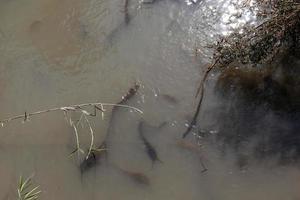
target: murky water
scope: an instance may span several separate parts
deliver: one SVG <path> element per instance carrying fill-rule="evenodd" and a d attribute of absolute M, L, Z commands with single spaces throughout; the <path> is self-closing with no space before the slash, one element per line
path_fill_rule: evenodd
<path fill-rule="evenodd" d="M 20 175 L 29 176 L 34 173 L 34 181 L 42 189 L 41 199 L 163 199 L 202 199 L 206 200 L 259 199 L 300 199 L 298 190 L 300 175 L 297 164 L 278 165 L 279 156 L 277 152 L 260 160 L 253 152 L 263 135 L 299 133 L 299 118 L 298 111 L 293 111 L 286 115 L 282 115 L 261 105 L 248 108 L 248 104 L 237 100 L 237 93 L 226 98 L 215 91 L 217 73 L 213 73 L 208 80 L 203 110 L 199 117 L 199 124 L 186 140 L 200 144 L 200 152 L 191 151 L 176 145 L 192 116 L 197 102 L 195 98 L 196 87 L 206 66 L 210 61 L 211 49 L 204 47 L 216 40 L 219 35 L 227 35 L 233 29 L 241 26 L 245 23 L 254 23 L 255 15 L 248 10 L 236 10 L 233 3 L 240 2 L 227 0 L 189 1 L 172 0 L 156 1 L 152 4 L 144 4 L 135 0 L 128 0 L 128 6 L 124 6 L 126 1 L 112 0 L 44 0 L 16 1 L 0 0 L 0 118 L 50 108 L 90 102 L 104 102 L 117 103 L 137 81 L 141 86 L 136 95 L 125 103 L 143 110 L 142 115 L 129 109 L 118 109 L 111 122 L 111 107 L 106 107 L 105 116 L 89 117 L 94 133 L 94 146 L 100 145 L 109 130 L 107 160 L 81 173 L 79 166 L 83 157 L 69 156 L 76 146 L 74 131 L 65 120 L 62 112 L 53 112 L 31 117 L 29 122 L 21 123 L 21 120 L 12 121 L 0 129 L 0 199 L 16 199 L 17 181 Z M 152 163 L 146 152 L 138 130 L 140 120 L 145 120 L 144 135 L 155 148 L 161 162 Z M 87 151 L 91 140 L 87 124 L 78 125 L 79 139 L 83 150 Z M 150 185 L 138 184 L 125 171 L 144 173 L 149 179 Z M 256 132 L 255 137 L 237 142 L 237 138 L 243 137 L 244 132 L 246 136 Z M 80 114 L 71 114 L 72 120 L 79 120 Z M 201 139 L 195 136 L 199 131 L 203 134 Z M 162 122 L 166 122 L 165 126 L 157 128 Z M 247 158 L 243 165 L 241 155 Z M 203 165 L 209 170 L 202 173 Z M 231 15 L 242 15 L 242 17 L 228 17 Z"/>

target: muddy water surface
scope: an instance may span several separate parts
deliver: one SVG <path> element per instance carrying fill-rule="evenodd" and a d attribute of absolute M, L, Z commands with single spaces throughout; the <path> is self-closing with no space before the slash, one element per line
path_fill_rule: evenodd
<path fill-rule="evenodd" d="M 237 137 L 246 130 L 257 133 L 288 132 L 297 130 L 295 119 L 286 118 L 283 124 L 282 119 L 272 111 L 258 106 L 251 110 L 258 116 L 263 116 L 261 120 L 256 120 L 253 116 L 239 121 L 240 116 L 239 112 L 249 105 L 245 104 L 235 107 L 237 95 L 226 99 L 215 92 L 217 72 L 211 75 L 208 82 L 203 111 L 199 117 L 199 126 L 195 127 L 186 140 L 196 145 L 191 148 L 180 147 L 177 143 L 192 117 L 197 101 L 195 97 L 196 87 L 206 66 L 210 62 L 211 50 L 204 47 L 221 35 L 227 35 L 233 29 L 255 20 L 254 13 L 246 10 L 235 10 L 234 5 L 235 1 L 224 0 L 214 1 L 180 1 L 172 0 L 156 1 L 152 4 L 143 4 L 139 1 L 129 0 L 127 8 L 125 1 L 109 0 L 46 0 L 14 1 L 0 0 L 0 119 L 15 115 L 49 108 L 89 102 L 120 102 L 130 87 L 137 83 L 141 86 L 136 94 L 125 103 L 143 110 L 142 115 L 129 109 L 118 109 L 110 121 L 112 108 L 107 106 L 103 120 L 100 115 L 88 118 L 94 131 L 94 146 L 100 145 L 109 130 L 107 159 L 83 172 L 80 169 L 80 162 L 84 159 L 84 155 L 69 157 L 76 146 L 74 131 L 65 120 L 63 112 L 54 112 L 32 117 L 28 122 L 24 123 L 20 120 L 12 121 L 0 129 L 0 199 L 16 199 L 16 188 L 19 175 L 29 176 L 34 173 L 34 180 L 42 190 L 41 199 L 129 199 L 186 200 L 201 199 L 205 200 L 260 199 L 288 199 L 295 200 L 300 198 L 298 190 L 300 176 L 297 164 L 279 165 L 277 155 L 260 160 L 251 154 L 258 138 L 242 144 L 244 148 L 231 148 L 231 140 L 217 140 L 217 135 L 225 131 L 227 136 Z M 147 122 L 142 132 L 156 152 L 161 162 L 152 162 L 141 139 L 138 127 L 141 120 Z M 86 154 L 91 139 L 87 124 L 78 124 L 79 141 Z M 134 172 L 142 173 L 149 178 L 149 184 L 142 184 L 128 175 Z M 247 164 L 238 164 L 237 156 L 241 152 L 247 155 Z M 70 115 L 73 120 L 79 120 L 80 113 Z M 202 138 L 194 136 L 201 131 Z M 228 17 L 233 14 L 243 18 Z M 208 170 L 203 172 L 203 163 Z M 164 122 L 165 126 L 157 127 Z"/>

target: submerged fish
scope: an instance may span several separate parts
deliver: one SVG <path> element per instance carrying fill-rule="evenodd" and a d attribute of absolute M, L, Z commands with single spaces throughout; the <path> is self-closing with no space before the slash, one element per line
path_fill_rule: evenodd
<path fill-rule="evenodd" d="M 202 173 L 206 172 L 208 170 L 205 165 L 200 154 L 200 151 L 199 146 L 193 143 L 186 141 L 182 139 L 180 140 L 178 140 L 176 144 L 181 147 L 190 151 L 194 152 L 198 154 L 200 158 L 200 162 L 202 169 Z"/>
<path fill-rule="evenodd" d="M 107 134 L 104 139 L 102 143 L 98 148 L 98 149 L 93 150 L 87 158 L 82 161 L 80 165 L 80 169 L 81 173 L 83 173 L 88 170 L 97 165 L 97 164 L 101 164 L 101 159 L 102 159 L 104 155 L 107 161 L 107 159 L 108 153 L 107 142 L 109 135 L 109 134 L 114 123 L 113 124 L 114 117 L 118 109 L 117 105 L 116 107 L 115 105 L 112 110 L 111 119 L 110 117 L 109 125 L 108 129 Z M 140 86 L 139 84 L 135 83 L 133 87 L 131 87 L 128 91 L 117 104 L 125 104 L 135 95 L 138 90 Z"/>
<path fill-rule="evenodd" d="M 130 0 L 125 0 L 124 5 L 124 18 L 125 24 L 127 24 L 128 25 L 130 21 L 130 17 L 128 9 L 129 1 Z"/>
<path fill-rule="evenodd" d="M 156 2 L 156 0 L 143 0 L 142 3 L 145 4 L 152 4 Z"/>
<path fill-rule="evenodd" d="M 129 89 L 127 93 L 123 96 L 122 95 L 122 100 L 117 104 L 124 104 L 134 96 L 137 92 L 140 87 L 141 86 L 137 83 L 135 83 L 134 86 Z"/>
<path fill-rule="evenodd" d="M 141 121 L 138 126 L 138 129 L 140 137 L 143 142 L 145 146 L 146 151 L 148 155 L 152 162 L 152 167 L 156 161 L 158 161 L 162 163 L 162 162 L 159 158 L 155 149 L 154 148 L 145 137 L 143 133 L 143 127 L 144 123 L 145 122 Z"/>
<path fill-rule="evenodd" d="M 98 163 L 98 160 L 94 152 L 91 152 L 90 155 L 81 162 L 79 167 L 80 169 L 81 174 L 82 174 L 93 167 Z"/>
<path fill-rule="evenodd" d="M 130 87 L 128 91 L 124 96 L 123 95 L 121 99 L 117 104 L 117 105 L 120 104 L 124 105 L 125 104 L 133 97 L 134 97 L 140 87 L 141 86 L 137 83 L 135 83 L 131 88 Z M 104 140 L 104 141 L 108 141 L 107 140 L 111 132 L 112 128 L 114 125 L 114 121 L 116 114 L 119 109 L 119 107 L 118 106 L 114 106 L 112 109 L 112 111 L 109 122 L 106 136 Z"/>
<path fill-rule="evenodd" d="M 81 163 L 79 167 L 80 169 L 81 174 L 82 174 L 98 164 L 101 164 L 101 162 L 100 162 L 104 155 L 105 157 L 107 156 L 107 152 L 106 143 L 104 142 L 97 148 L 99 149 L 93 150 L 91 151 L 88 157 L 84 159 Z"/>
<path fill-rule="evenodd" d="M 147 186 L 150 185 L 150 181 L 149 179 L 144 173 L 132 171 L 122 168 L 118 166 L 116 166 L 119 170 L 130 178 L 136 183 L 139 184 Z"/>
<path fill-rule="evenodd" d="M 152 125 L 145 122 L 143 122 L 143 127 L 146 127 L 147 130 L 147 128 L 159 130 L 165 127 L 165 126 L 169 123 L 165 121 L 163 122 L 162 122 L 158 125 Z"/>
<path fill-rule="evenodd" d="M 176 97 L 166 94 L 161 94 L 163 95 L 160 95 L 162 99 L 163 99 L 169 103 L 174 104 L 178 104 L 179 101 L 178 100 Z"/>

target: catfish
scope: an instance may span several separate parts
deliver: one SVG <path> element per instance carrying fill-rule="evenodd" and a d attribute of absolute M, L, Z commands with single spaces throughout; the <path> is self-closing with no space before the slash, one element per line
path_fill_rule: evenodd
<path fill-rule="evenodd" d="M 159 158 L 157 153 L 155 149 L 151 144 L 146 138 L 144 135 L 143 131 L 144 121 L 140 121 L 138 127 L 138 129 L 139 135 L 142 141 L 145 146 L 145 149 L 148 156 L 151 159 L 152 163 L 152 168 L 154 164 L 156 162 L 164 163 L 159 159 Z"/>

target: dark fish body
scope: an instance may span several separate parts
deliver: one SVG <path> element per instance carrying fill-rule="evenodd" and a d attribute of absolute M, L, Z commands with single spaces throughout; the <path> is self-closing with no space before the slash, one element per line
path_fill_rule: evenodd
<path fill-rule="evenodd" d="M 132 97 L 134 97 L 138 90 L 140 86 L 139 84 L 135 83 L 133 87 L 131 87 L 128 91 L 117 104 L 121 104 L 123 105 L 127 103 Z M 109 122 L 106 136 L 104 140 L 104 144 L 107 140 L 114 124 L 113 122 L 116 114 L 118 110 L 119 107 L 115 106 L 114 106 L 112 110 L 112 111 Z"/>
<path fill-rule="evenodd" d="M 121 172 L 126 176 L 131 179 L 134 183 L 146 186 L 150 185 L 150 180 L 144 173 L 140 172 L 138 172 L 126 169 L 114 163 L 111 163 L 111 166 L 115 168 L 117 170 Z"/>
<path fill-rule="evenodd" d="M 185 141 L 182 139 L 177 141 L 177 145 L 183 148 L 196 153 L 199 155 L 200 163 L 202 167 L 202 171 L 201 172 L 203 173 L 207 171 L 208 170 L 205 165 L 203 161 L 200 153 L 201 153 L 198 145 L 191 143 L 192 142 Z"/>
<path fill-rule="evenodd" d="M 129 4 L 129 0 L 125 0 L 124 5 L 124 18 L 125 24 L 127 24 L 128 25 L 130 21 L 130 17 L 128 9 Z"/>
<path fill-rule="evenodd" d="M 113 123 L 114 116 L 118 109 L 117 108 L 119 107 L 114 106 L 112 110 L 111 118 L 110 118 L 108 131 L 106 136 L 104 139 L 104 140 L 101 145 L 99 145 L 98 149 L 102 151 L 97 152 L 99 151 L 96 150 L 91 152 L 89 156 L 81 162 L 80 167 L 79 166 L 81 173 L 83 173 L 88 170 L 99 164 L 101 164 L 101 159 L 102 159 L 104 155 L 107 161 L 108 152 L 107 149 L 107 141 L 111 127 L 112 127 Z M 121 101 L 116 104 L 125 104 L 135 95 L 138 90 L 140 86 L 139 84 L 135 83 L 134 86 L 129 89 L 127 93 L 123 96 L 122 97 Z"/>
<path fill-rule="evenodd" d="M 140 86 L 138 83 L 135 83 L 133 87 L 131 87 L 128 91 L 117 104 L 121 104 L 123 105 L 127 103 L 132 97 L 134 97 L 138 90 Z M 110 120 L 108 126 L 107 133 L 104 141 L 106 141 L 108 138 L 114 124 L 113 122 L 116 114 L 118 110 L 119 107 L 115 106 L 114 106 L 112 110 L 111 117 L 110 115 Z"/>
<path fill-rule="evenodd" d="M 141 2 L 144 4 L 153 4 L 157 1 L 155 0 L 145 0 Z"/>
<path fill-rule="evenodd" d="M 127 93 L 123 96 L 122 95 L 122 100 L 117 104 L 124 104 L 136 94 L 140 86 L 139 84 L 135 83 L 135 85 L 129 89 Z"/>
<path fill-rule="evenodd" d="M 158 157 L 157 153 L 153 146 L 149 143 L 143 134 L 143 126 L 144 122 L 142 121 L 141 121 L 138 126 L 139 136 L 140 134 L 141 139 L 143 142 L 145 146 L 145 148 L 149 158 L 150 158 L 152 162 L 152 166 L 156 161 L 162 162 Z"/>
<path fill-rule="evenodd" d="M 87 171 L 93 167 L 96 166 L 97 162 L 98 164 L 98 160 L 95 154 L 93 153 L 95 152 L 91 152 L 89 156 L 81 162 L 80 166 L 80 170 L 81 174 Z"/>
<path fill-rule="evenodd" d="M 143 124 L 142 127 L 143 125 L 143 130 L 148 128 L 154 130 L 152 129 L 159 130 L 165 127 L 168 123 L 165 121 L 163 122 L 158 125 L 152 125 L 145 122 L 143 122 Z"/>
<path fill-rule="evenodd" d="M 150 185 L 150 181 L 148 177 L 144 174 L 140 172 L 136 172 L 127 170 L 120 167 L 117 168 L 119 169 L 125 174 L 133 181 L 138 184 L 147 186 Z"/>
<path fill-rule="evenodd" d="M 141 173 L 137 172 L 127 172 L 127 174 L 131 177 L 133 181 L 139 184 L 146 185 L 150 185 L 150 181 L 148 177 L 145 175 Z"/>
<path fill-rule="evenodd" d="M 103 157 L 104 155 L 105 157 L 107 156 L 106 143 L 104 142 L 97 148 L 100 149 L 104 149 L 99 152 L 95 150 L 90 152 L 89 156 L 82 161 L 79 168 L 80 168 L 81 174 L 96 166 L 97 165 L 101 164 L 101 160 Z"/>
<path fill-rule="evenodd" d="M 162 99 L 163 99 L 169 103 L 174 104 L 178 104 L 178 99 L 173 96 L 167 94 L 164 94 L 160 95 Z"/>

